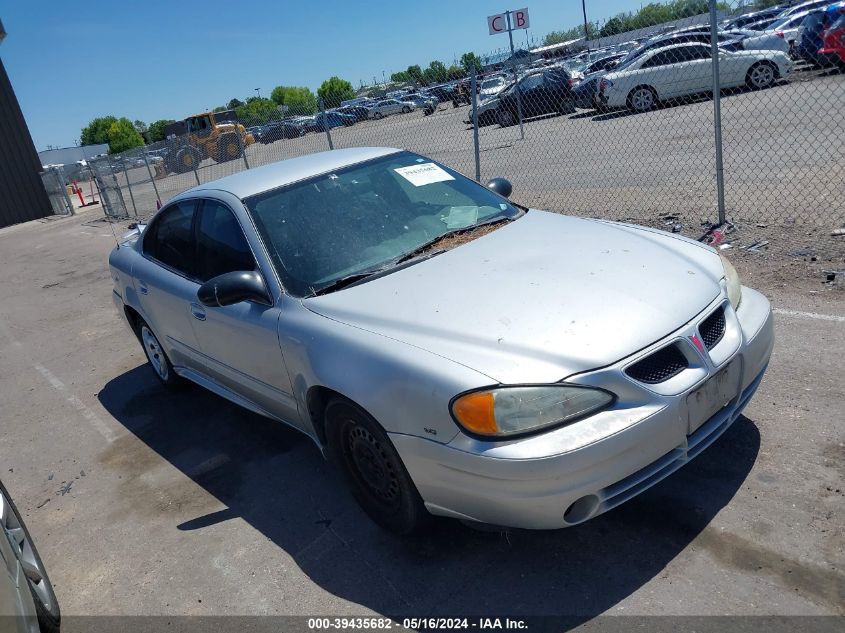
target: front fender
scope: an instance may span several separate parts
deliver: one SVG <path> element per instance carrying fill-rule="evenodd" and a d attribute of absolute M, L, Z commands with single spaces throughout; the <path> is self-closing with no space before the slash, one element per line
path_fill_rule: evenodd
<path fill-rule="evenodd" d="M 290 371 L 295 397 L 305 418 L 308 410 L 307 395 L 312 387 L 325 387 L 345 396 L 367 410 L 388 432 L 417 436 L 441 443 L 449 443 L 457 434 L 459 429 L 449 414 L 448 403 L 458 393 L 494 383 L 488 376 L 435 354 L 376 333 L 342 323 L 310 311 L 302 302 L 287 297 L 279 324 L 279 342 Z"/>

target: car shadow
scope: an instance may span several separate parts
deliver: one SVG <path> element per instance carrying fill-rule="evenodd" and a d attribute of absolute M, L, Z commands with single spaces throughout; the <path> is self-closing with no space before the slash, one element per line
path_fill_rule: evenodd
<path fill-rule="evenodd" d="M 141 366 L 111 380 L 98 395 L 102 405 L 133 435 L 224 504 L 227 508 L 171 525 L 173 530 L 197 530 L 239 516 L 290 555 L 308 576 L 325 591 L 388 616 L 567 616 L 566 627 L 573 626 L 613 607 L 648 582 L 689 545 L 736 493 L 755 462 L 760 443 L 758 428 L 743 416 L 711 448 L 674 475 L 621 507 L 577 527 L 556 531 L 477 531 L 452 520 L 438 519 L 427 536 L 399 538 L 375 526 L 351 499 L 340 478 L 307 437 L 280 424 L 248 412 L 196 386 L 172 393 L 159 385 L 148 366 Z M 132 469 L 122 477 L 144 477 L 130 457 L 112 466 Z M 126 452 L 138 443 L 127 435 Z"/>

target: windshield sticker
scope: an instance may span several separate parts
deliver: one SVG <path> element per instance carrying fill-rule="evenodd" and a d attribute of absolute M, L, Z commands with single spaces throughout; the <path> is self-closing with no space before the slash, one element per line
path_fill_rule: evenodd
<path fill-rule="evenodd" d="M 393 169 L 395 172 L 417 187 L 438 182 L 453 180 L 455 179 L 436 164 L 432 163 L 426 163 L 415 165 Z"/>

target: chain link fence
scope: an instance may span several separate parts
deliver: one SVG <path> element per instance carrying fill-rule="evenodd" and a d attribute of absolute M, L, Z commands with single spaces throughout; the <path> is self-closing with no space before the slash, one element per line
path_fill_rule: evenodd
<path fill-rule="evenodd" d="M 845 53 L 845 11 L 840 3 L 821 2 L 769 9 L 765 1 L 753 3 L 718 3 L 709 14 L 696 11 L 673 20 L 625 31 L 625 15 L 591 27 L 592 40 L 543 47 L 504 56 L 465 77 L 441 84 L 373 88 L 356 103 L 318 112 L 282 113 L 256 121 L 193 117 L 185 131 L 162 142 L 92 162 L 105 199 L 112 200 L 113 215 L 146 217 L 170 197 L 193 186 L 246 169 L 313 152 L 357 146 L 392 146 L 419 152 L 474 178 L 506 177 L 514 183 L 514 199 L 526 205 L 578 215 L 636 222 L 689 233 L 704 231 L 724 220 L 755 226 L 800 224 L 835 229 L 845 221 Z"/>

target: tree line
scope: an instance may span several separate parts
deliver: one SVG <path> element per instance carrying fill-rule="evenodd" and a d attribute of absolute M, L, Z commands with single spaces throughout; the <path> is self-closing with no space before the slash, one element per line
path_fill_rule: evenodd
<path fill-rule="evenodd" d="M 431 61 L 429 65 L 424 69 L 419 65 L 410 65 L 406 70 L 396 72 L 391 74 L 391 81 L 399 83 L 412 83 L 423 86 L 465 78 L 471 71 L 471 67 L 475 66 L 477 72 L 481 72 L 482 66 L 481 59 L 472 52 L 462 54 L 460 65 L 452 65 L 448 67 L 442 62 L 438 60 Z"/>
<path fill-rule="evenodd" d="M 669 2 L 653 2 L 643 6 L 637 11 L 624 13 L 620 13 L 606 21 L 602 26 L 597 22 L 593 23 L 581 24 L 566 30 L 549 32 L 544 39 L 543 45 L 552 45 L 580 38 L 586 35 L 588 40 L 600 37 L 606 37 L 653 26 L 709 12 L 709 5 L 708 0 L 673 0 Z M 755 4 L 762 6 L 766 4 L 776 4 L 767 0 L 756 0 Z M 721 10 L 729 9 L 728 4 L 720 3 L 716 6 Z"/>
<path fill-rule="evenodd" d="M 323 82 L 315 95 L 308 87 L 286 86 L 277 86 L 271 91 L 270 98 L 252 96 L 242 100 L 233 97 L 227 104 L 213 108 L 214 112 L 234 110 L 239 120 L 249 125 L 257 125 L 286 116 L 304 116 L 316 114 L 321 100 L 325 109 L 337 107 L 341 102 L 355 97 L 355 91 L 351 83 L 334 75 Z M 81 145 L 108 144 L 110 153 L 121 153 L 134 148 L 165 140 L 165 128 L 176 121 L 172 119 L 160 119 L 148 125 L 142 121 L 108 115 L 93 119 L 81 130 L 80 141 Z"/>

